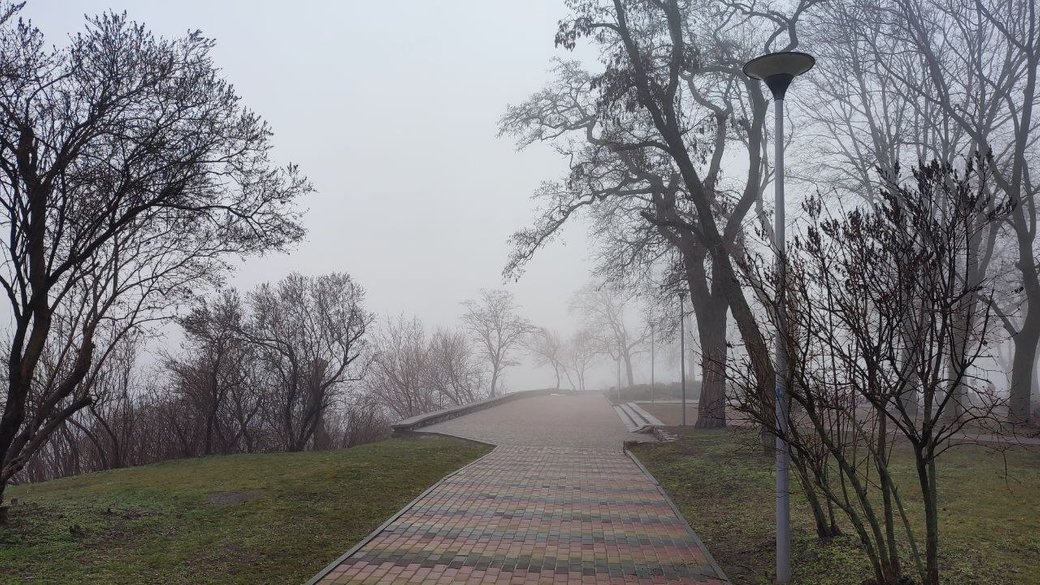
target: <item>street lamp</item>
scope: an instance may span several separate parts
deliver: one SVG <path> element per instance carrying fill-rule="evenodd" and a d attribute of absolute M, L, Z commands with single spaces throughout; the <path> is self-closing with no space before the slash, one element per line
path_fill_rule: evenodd
<path fill-rule="evenodd" d="M 685 353 L 685 331 L 684 327 L 685 323 L 684 312 L 684 293 L 680 292 L 679 295 L 680 309 L 679 313 L 680 325 L 680 348 L 681 368 L 682 418 L 682 427 L 687 426 L 686 388 Z"/>
<path fill-rule="evenodd" d="M 621 401 L 621 364 L 622 352 L 619 346 L 619 352 L 617 360 L 617 401 L 620 405 Z"/>
<path fill-rule="evenodd" d="M 654 324 L 650 323 L 651 347 L 651 375 L 650 398 L 651 405 L 654 405 L 655 377 L 655 347 Z"/>
<path fill-rule="evenodd" d="M 775 127 L 775 225 L 776 265 L 779 275 L 776 312 L 777 318 L 775 410 L 778 430 L 776 440 L 776 513 L 777 583 L 788 583 L 791 577 L 790 540 L 789 481 L 789 447 L 783 438 L 788 432 L 788 422 L 785 386 L 788 360 L 784 334 L 786 330 L 785 293 L 786 276 L 784 259 L 786 247 L 785 236 L 784 153 L 784 99 L 787 89 L 794 78 L 810 70 L 815 65 L 815 58 L 808 54 L 799 52 L 776 52 L 757 57 L 744 65 L 743 71 L 749 78 L 764 81 L 770 90 L 774 99 Z"/>

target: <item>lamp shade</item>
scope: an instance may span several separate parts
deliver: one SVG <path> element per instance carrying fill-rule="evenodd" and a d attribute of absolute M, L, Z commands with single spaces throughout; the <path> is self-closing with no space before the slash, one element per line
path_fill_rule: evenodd
<path fill-rule="evenodd" d="M 798 52 L 778 52 L 760 56 L 746 63 L 743 68 L 743 72 L 750 78 L 760 80 L 767 80 L 771 77 L 778 75 L 789 75 L 793 77 L 803 74 L 812 68 L 815 63 L 815 58 L 806 53 Z"/>

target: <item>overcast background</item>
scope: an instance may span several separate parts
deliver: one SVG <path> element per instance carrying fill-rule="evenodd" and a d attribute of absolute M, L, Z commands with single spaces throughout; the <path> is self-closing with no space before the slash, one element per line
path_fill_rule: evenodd
<path fill-rule="evenodd" d="M 274 130 L 275 160 L 298 163 L 317 188 L 304 202 L 308 240 L 290 254 L 250 260 L 238 270 L 231 283 L 243 289 L 297 271 L 310 275 L 345 270 L 368 290 L 367 307 L 379 315 L 416 314 L 431 328 L 456 325 L 462 302 L 484 288 L 505 287 L 514 292 L 527 318 L 569 334 L 576 319 L 566 311 L 570 295 L 589 279 L 584 226 L 569 226 L 560 241 L 534 259 L 521 281 L 504 285 L 500 274 L 507 257 L 506 237 L 534 217 L 530 195 L 540 181 L 561 175 L 565 162 L 549 149 L 536 146 L 519 153 L 509 138 L 496 138 L 497 122 L 507 104 L 521 101 L 545 84 L 552 56 L 569 56 L 553 44 L 558 19 L 567 13 L 562 0 L 396 0 L 392 2 L 247 1 L 31 0 L 23 11 L 56 45 L 84 27 L 84 15 L 124 11 L 160 36 L 180 36 L 195 28 L 217 41 L 212 57 L 249 106 L 266 119 Z M 525 366 L 506 373 L 509 390 L 548 385 L 552 376 Z M 608 380 L 613 367 L 601 366 L 598 380 Z"/>

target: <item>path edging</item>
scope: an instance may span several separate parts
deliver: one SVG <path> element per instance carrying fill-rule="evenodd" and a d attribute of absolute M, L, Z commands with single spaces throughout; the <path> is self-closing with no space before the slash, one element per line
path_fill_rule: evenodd
<path fill-rule="evenodd" d="M 410 510 L 432 491 L 454 476 L 460 473 L 493 453 L 498 447 L 492 444 L 473 439 L 431 432 L 423 432 L 424 435 L 448 437 L 472 442 L 492 447 L 491 451 L 446 475 L 426 489 L 346 552 L 327 565 L 307 581 L 303 585 L 316 585 L 337 567 L 357 552 L 380 534 L 395 521 Z"/>
<path fill-rule="evenodd" d="M 455 418 L 504 403 L 523 398 L 556 394 L 573 395 L 576 391 L 560 389 L 539 389 L 513 392 L 469 404 L 462 405 L 414 416 L 397 422 L 391 425 L 393 436 L 406 436 L 417 432 L 417 429 Z"/>
<path fill-rule="evenodd" d="M 689 534 L 704 553 L 708 563 L 716 573 L 719 579 L 729 583 L 731 582 L 704 543 L 674 502 L 658 481 L 641 462 L 635 454 L 631 452 L 629 448 L 625 445 L 624 452 L 635 464 L 652 482 L 659 492 L 667 502 L 677 517 L 681 519 Z"/>

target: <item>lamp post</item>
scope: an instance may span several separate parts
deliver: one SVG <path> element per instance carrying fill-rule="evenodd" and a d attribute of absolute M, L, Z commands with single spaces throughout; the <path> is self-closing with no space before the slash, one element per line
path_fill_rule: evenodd
<path fill-rule="evenodd" d="M 687 424 L 686 391 L 685 349 L 685 331 L 684 327 L 685 323 L 684 312 L 684 294 L 679 292 L 680 309 L 679 313 L 680 325 L 680 346 L 681 369 L 682 419 L 682 425 L 684 428 Z"/>
<path fill-rule="evenodd" d="M 652 322 L 650 326 L 651 344 L 651 377 L 650 400 L 652 406 L 654 403 L 655 377 L 655 366 L 654 325 Z"/>
<path fill-rule="evenodd" d="M 621 399 L 621 360 L 622 356 L 621 349 L 619 346 L 619 352 L 617 360 L 617 401 L 620 405 Z"/>
<path fill-rule="evenodd" d="M 743 72 L 750 78 L 764 81 L 770 90 L 774 99 L 775 127 L 775 174 L 774 178 L 775 194 L 775 237 L 776 253 L 775 260 L 779 278 L 776 313 L 777 318 L 775 410 L 777 421 L 776 454 L 776 513 L 777 583 L 788 583 L 791 577 L 789 491 L 789 448 L 784 438 L 788 430 L 787 402 L 785 388 L 788 358 L 784 335 L 786 331 L 786 300 L 785 296 L 786 274 L 784 257 L 786 252 L 785 229 L 784 160 L 784 100 L 787 89 L 794 78 L 810 70 L 815 65 L 815 59 L 809 54 L 798 52 L 778 52 L 757 57 L 744 65 Z"/>

